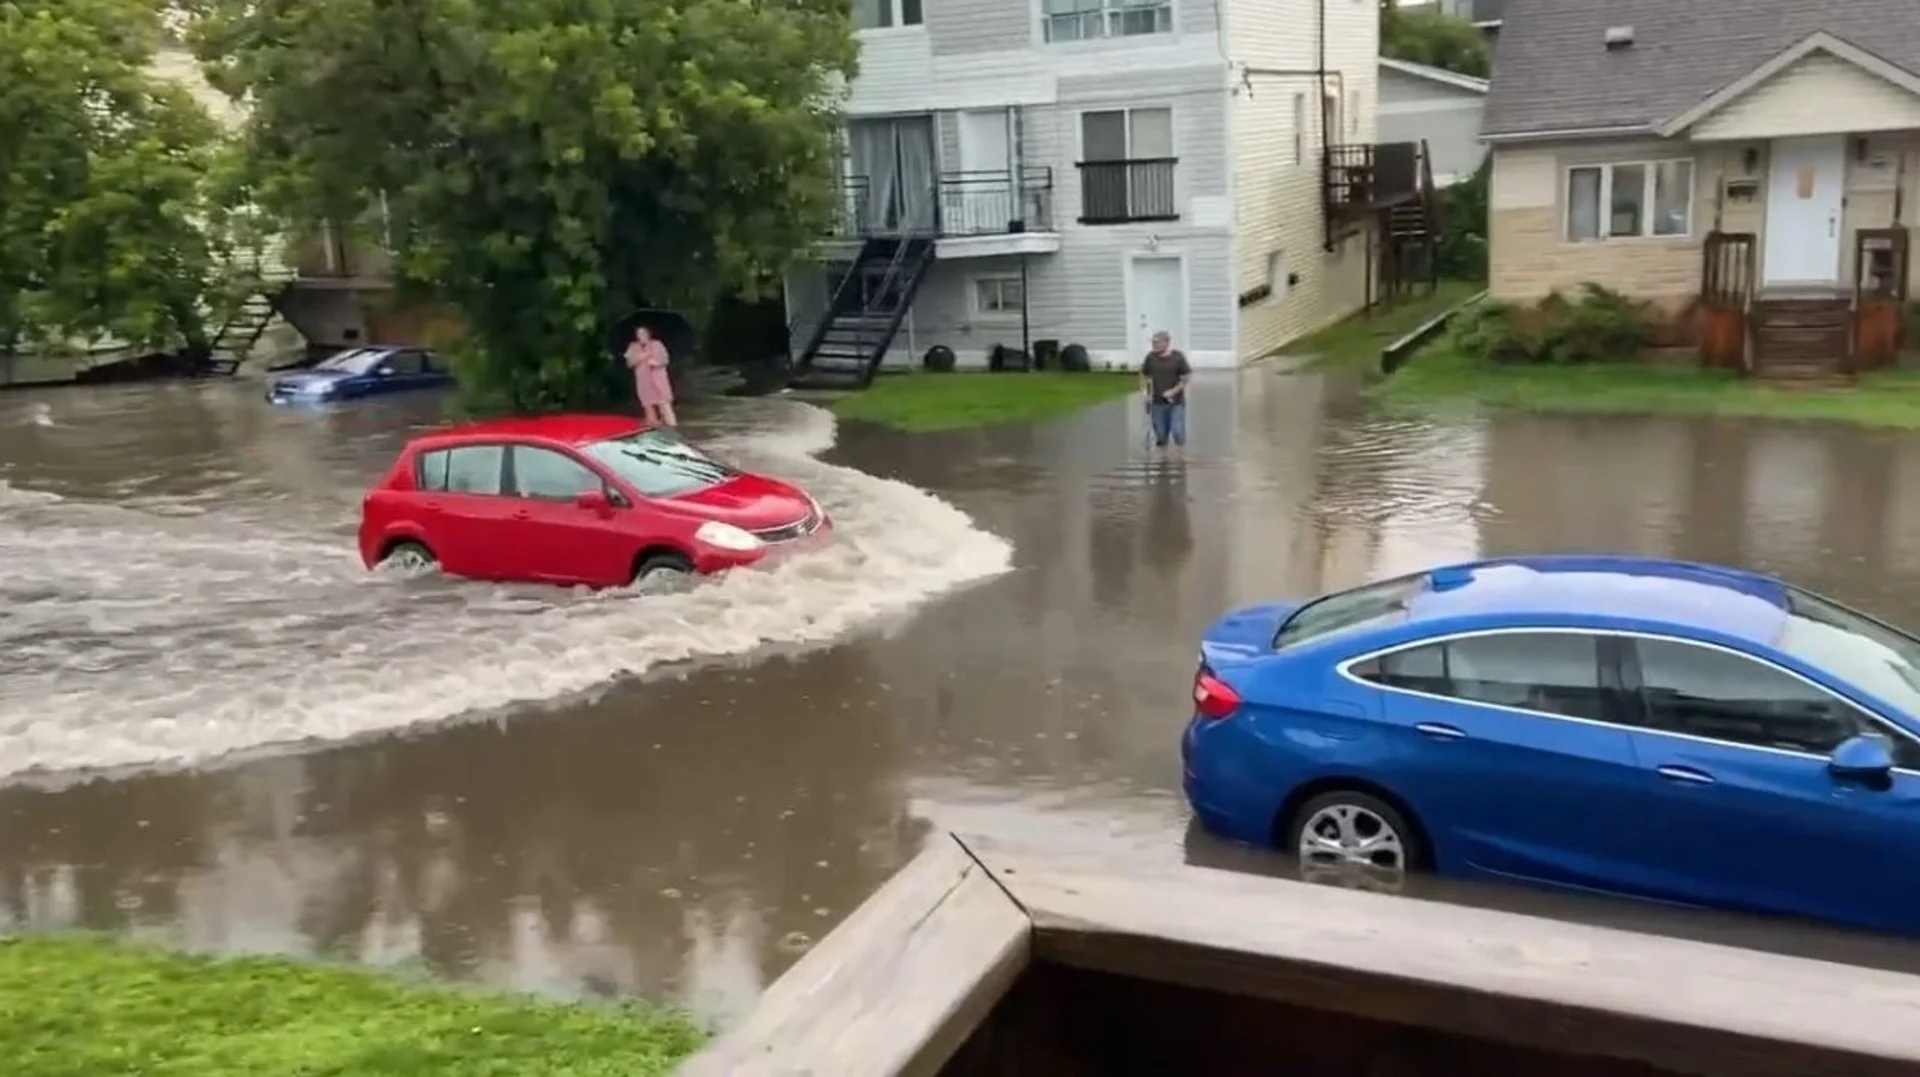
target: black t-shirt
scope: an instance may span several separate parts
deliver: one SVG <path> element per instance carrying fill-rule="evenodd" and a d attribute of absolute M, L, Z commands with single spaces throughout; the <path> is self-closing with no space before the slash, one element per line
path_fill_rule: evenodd
<path fill-rule="evenodd" d="M 1179 384 L 1181 379 L 1191 374 L 1191 368 L 1184 353 L 1176 349 L 1171 349 L 1163 355 L 1149 351 L 1141 366 L 1141 375 L 1148 379 L 1150 390 L 1155 399 L 1164 400 L 1166 394 Z"/>

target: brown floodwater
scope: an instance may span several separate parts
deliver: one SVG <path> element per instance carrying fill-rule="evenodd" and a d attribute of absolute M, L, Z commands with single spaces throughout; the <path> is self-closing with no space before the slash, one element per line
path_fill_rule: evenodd
<path fill-rule="evenodd" d="M 1777 572 L 1896 620 L 1920 621 L 1920 439 L 1830 426 L 1721 420 L 1507 417 L 1427 423 L 1380 417 L 1323 377 L 1260 368 L 1198 384 L 1185 459 L 1149 460 L 1138 411 L 1123 401 L 1044 427 L 911 436 L 847 427 L 798 400 L 720 401 L 694 409 L 690 436 L 743 463 L 798 479 L 836 516 L 837 546 L 773 569 L 659 593 L 584 594 L 365 573 L 351 548 L 359 494 L 410 430 L 438 420 L 430 396 L 319 413 L 272 409 L 250 383 L 68 389 L 0 398 L 0 931 L 84 925 L 205 949 L 328 956 L 564 995 L 630 992 L 669 998 L 724 1021 L 942 828 L 1117 844 L 1139 855 L 1283 872 L 1286 862 L 1190 836 L 1178 793 L 1177 743 L 1200 629 L 1233 604 L 1318 591 L 1448 560 L 1532 550 L 1618 551 L 1722 560 Z M 1487 888 L 1436 887 L 1431 896 L 1920 970 L 1920 946 L 1779 924 Z"/>

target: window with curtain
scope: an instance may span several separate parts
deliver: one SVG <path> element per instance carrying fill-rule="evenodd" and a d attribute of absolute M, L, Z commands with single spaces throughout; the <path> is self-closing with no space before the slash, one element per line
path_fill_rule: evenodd
<path fill-rule="evenodd" d="M 1613 163 L 1571 167 L 1566 172 L 1565 234 L 1568 241 L 1583 242 L 1625 238 L 1684 237 L 1691 234 L 1694 184 L 1694 163 L 1686 158 L 1654 161 Z"/>
<path fill-rule="evenodd" d="M 1069 42 L 1106 38 L 1171 33 L 1173 29 L 1173 14 L 1171 0 L 1043 0 L 1045 39 L 1050 42 Z"/>
<path fill-rule="evenodd" d="M 852 0 L 852 12 L 855 29 L 880 29 L 898 26 L 914 26 L 923 24 L 923 0 Z"/>

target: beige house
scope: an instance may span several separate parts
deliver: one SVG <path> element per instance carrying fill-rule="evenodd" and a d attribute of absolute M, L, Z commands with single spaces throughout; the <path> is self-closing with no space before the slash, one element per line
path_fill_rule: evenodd
<path fill-rule="evenodd" d="M 1910 0 L 1757 0 L 1681 4 L 1666 0 L 1531 0 L 1508 13 L 1500 40 L 1484 133 L 1494 162 L 1490 200 L 1491 290 L 1496 298 L 1526 302 L 1591 280 L 1678 311 L 1702 309 L 1702 353 L 1708 360 L 1758 370 L 1855 369 L 1888 359 L 1897 341 L 1899 302 L 1919 296 L 1907 267 L 1907 222 L 1920 198 L 1920 12 Z"/>

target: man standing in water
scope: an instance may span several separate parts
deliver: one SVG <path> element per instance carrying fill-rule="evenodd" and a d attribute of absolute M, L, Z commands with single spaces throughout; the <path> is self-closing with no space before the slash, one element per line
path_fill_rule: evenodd
<path fill-rule="evenodd" d="M 1176 446 L 1184 446 L 1186 438 L 1185 392 L 1191 375 L 1191 368 L 1184 353 L 1171 347 L 1170 334 L 1165 330 L 1158 330 L 1152 336 L 1152 349 L 1146 356 L 1140 369 L 1141 388 L 1146 404 L 1154 445 L 1163 449 L 1171 442 Z"/>

